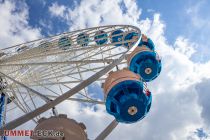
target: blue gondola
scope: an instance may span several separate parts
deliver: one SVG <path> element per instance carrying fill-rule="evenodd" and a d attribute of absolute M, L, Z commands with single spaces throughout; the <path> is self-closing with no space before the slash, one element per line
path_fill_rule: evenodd
<path fill-rule="evenodd" d="M 143 89 L 143 84 L 140 80 L 140 76 L 132 72 L 127 69 L 122 69 L 124 70 L 117 70 L 119 71 L 109 73 L 109 76 L 107 77 L 103 86 L 105 95 L 106 97 L 106 104 L 105 102 L 107 112 L 115 117 L 118 122 L 129 123 L 133 123 L 142 119 L 143 119 L 150 109 L 152 101 L 152 96 L 150 92 L 146 94 Z"/>
<path fill-rule="evenodd" d="M 147 95 L 143 93 L 143 87 L 142 83 L 137 81 L 128 80 L 119 83 L 112 88 L 108 94 L 106 101 L 106 108 L 108 113 L 115 116 L 116 120 L 119 122 L 129 123 L 133 123 L 140 120 L 144 118 L 145 116 L 149 111 L 151 105 L 152 99 L 151 93 L 148 97 Z"/>
<path fill-rule="evenodd" d="M 94 38 L 97 45 L 101 45 L 106 44 L 108 40 L 107 38 L 108 36 L 106 32 L 105 34 L 105 32 L 101 30 L 97 32 L 96 33 Z"/>
<path fill-rule="evenodd" d="M 121 46 L 122 44 L 123 43 L 118 43 L 116 42 L 122 42 L 123 38 L 123 31 L 118 29 L 119 30 L 114 30 L 116 31 L 112 32 L 111 37 L 112 35 L 111 42 L 112 43 L 117 43 L 115 45 L 116 46 Z"/>
<path fill-rule="evenodd" d="M 67 36 L 63 36 L 65 37 L 61 37 L 58 42 L 58 44 L 59 48 L 60 48 L 64 50 L 66 50 L 70 48 L 72 44 L 72 43 L 71 39 Z"/>
<path fill-rule="evenodd" d="M 85 33 L 80 33 L 77 38 L 77 44 L 83 46 L 87 46 L 89 42 L 89 35 Z"/>
<path fill-rule="evenodd" d="M 145 50 L 137 53 L 133 56 L 132 57 L 129 64 L 129 69 L 135 73 L 139 74 L 143 80 L 144 79 L 147 82 L 149 82 L 153 80 L 160 74 L 161 70 L 161 60 L 159 59 L 158 58 L 157 54 L 153 51 L 149 50 Z"/>
<path fill-rule="evenodd" d="M 131 32 L 129 33 L 124 37 L 124 41 L 128 41 L 134 39 L 134 38 L 139 36 L 139 34 L 135 32 Z M 124 43 L 124 46 L 129 47 L 133 45 L 131 43 L 133 42 L 128 42 L 130 43 Z"/>

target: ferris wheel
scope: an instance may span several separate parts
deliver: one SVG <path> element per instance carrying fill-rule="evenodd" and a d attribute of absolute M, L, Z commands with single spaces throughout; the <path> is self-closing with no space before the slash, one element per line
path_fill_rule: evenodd
<path fill-rule="evenodd" d="M 119 123 L 134 123 L 144 118 L 150 109 L 152 101 L 152 95 L 148 88 L 146 83 L 155 79 L 161 73 L 161 60 L 155 49 L 155 47 L 151 39 L 141 33 L 140 29 L 134 26 L 128 25 L 109 25 L 68 32 L 53 36 L 28 42 L 0 50 L 0 92 L 1 96 L 0 103 L 0 111 L 1 133 L 4 130 L 11 130 L 31 120 L 36 124 L 34 131 L 39 130 L 54 130 L 63 132 L 65 139 L 83 140 L 88 139 L 86 132 L 86 128 L 84 124 L 76 121 L 72 118 L 68 118 L 66 114 L 60 114 L 55 105 L 57 105 L 65 100 L 89 103 L 94 104 L 101 104 L 106 106 L 107 115 L 111 115 L 115 118 L 95 139 L 100 140 L 106 138 L 117 125 Z M 91 95 L 87 88 L 92 83 L 100 84 L 104 94 L 102 99 L 98 99 Z M 14 114 L 17 110 L 22 111 L 21 115 L 14 116 L 8 121 L 7 116 Z M 52 116 L 45 118 L 43 113 L 52 111 Z M 45 138 L 34 135 L 30 138 L 36 140 Z M 50 139 L 62 139 L 54 137 Z"/>

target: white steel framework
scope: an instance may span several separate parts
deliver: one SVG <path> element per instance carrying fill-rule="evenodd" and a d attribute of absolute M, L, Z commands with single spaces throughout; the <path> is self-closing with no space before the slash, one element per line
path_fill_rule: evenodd
<path fill-rule="evenodd" d="M 99 100 L 94 98 L 88 93 L 87 88 L 91 83 L 95 82 L 99 84 L 103 83 L 109 71 L 113 70 L 115 66 L 120 67 L 125 67 L 126 65 L 125 57 L 130 50 L 137 46 L 140 40 L 141 35 L 141 31 L 136 27 L 128 25 L 111 25 L 109 26 L 104 26 L 91 28 L 64 33 L 42 39 L 36 40 L 10 47 L 0 50 L 1 53 L 0 58 L 0 75 L 8 85 L 5 91 L 8 97 L 12 99 L 12 102 L 7 105 L 6 113 L 12 112 L 18 108 L 23 112 L 22 116 L 15 117 L 4 125 L 1 129 L 13 129 L 21 125 L 30 120 L 32 120 L 36 123 L 38 119 L 42 116 L 42 114 L 50 109 L 54 109 L 54 107 L 65 100 L 84 102 L 96 104 L 104 104 L 104 99 Z M 106 44 L 98 45 L 94 37 L 97 32 L 103 30 L 108 36 L 101 39 L 107 39 Z M 89 42 L 84 45 L 84 39 L 83 44 L 79 44 L 77 37 L 82 33 L 87 34 Z M 68 46 L 63 47 L 59 45 L 59 39 L 63 37 L 68 37 L 71 42 Z M 139 34 L 139 38 L 128 40 L 124 40 L 124 36 L 131 32 L 135 32 Z M 122 39 L 117 42 L 113 43 L 111 38 L 122 34 Z M 97 139 L 107 136 L 112 131 L 106 129 Z M 122 30 L 123 33 L 116 35 L 111 35 L 114 30 Z M 108 127 L 116 127 L 117 124 L 114 120 Z M 124 43 L 128 43 L 129 47 L 124 46 Z M 121 46 L 116 46 L 120 42 Z"/>

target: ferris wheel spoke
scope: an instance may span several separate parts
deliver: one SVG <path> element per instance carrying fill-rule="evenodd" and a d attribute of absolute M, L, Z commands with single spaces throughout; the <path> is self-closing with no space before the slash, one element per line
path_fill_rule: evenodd
<path fill-rule="evenodd" d="M 46 97 L 42 94 L 36 91 L 31 88 L 30 88 L 23 84 L 8 76 L 1 72 L 0 73 L 0 74 L 4 76 L 14 82 L 18 84 L 32 92 L 39 96 L 44 100 L 48 102 L 49 100 L 50 99 Z"/>
<path fill-rule="evenodd" d="M 16 92 L 13 87 L 17 85 L 10 85 L 7 89 L 6 91 L 8 92 L 6 93 L 8 96 L 13 95 L 15 98 L 14 102 L 15 102 L 17 106 L 18 103 L 18 107 L 22 110 L 26 112 L 27 112 L 27 111 L 26 107 L 22 104 L 20 100 L 17 96 L 17 95 L 19 91 Z M 7 81 L 9 80 L 5 78 L 6 83 L 10 83 Z M 26 96 L 23 98 L 26 99 Z M 12 91 L 7 90 L 9 89 Z M 12 94 L 9 94 L 10 93 Z"/>
<path fill-rule="evenodd" d="M 55 72 L 56 74 L 60 74 L 55 77 L 55 75 L 53 78 L 52 74 L 48 75 L 44 75 L 46 76 L 39 78 L 42 80 L 47 80 L 52 79 L 57 77 L 61 77 L 71 75 L 72 76 L 73 75 L 77 75 L 78 73 L 78 71 L 75 72 L 76 68 L 76 67 L 71 68 L 73 67 L 70 67 L 70 68 L 63 70 L 58 71 L 60 72 Z M 77 65 L 81 67 L 82 66 L 87 65 L 85 64 L 79 64 L 81 65 Z M 102 67 L 98 67 L 100 68 L 95 68 L 95 70 L 98 69 L 104 68 Z M 68 72 L 69 73 L 64 73 L 64 72 Z M 80 72 L 84 72 L 86 71 L 82 71 Z M 94 70 L 93 68 L 92 70 Z"/>
<path fill-rule="evenodd" d="M 92 99 L 91 100 L 89 99 L 76 98 L 70 97 L 72 98 L 68 98 L 65 100 L 74 101 L 87 103 L 98 104 L 103 104 L 101 105 L 105 104 L 105 102 Z M 45 96 L 47 96 L 52 99 L 58 98 L 56 97 L 58 96 L 47 95 Z"/>
<path fill-rule="evenodd" d="M 16 93 L 17 93 L 19 92 L 17 92 L 15 93 L 14 91 L 15 94 L 12 95 L 15 95 L 16 98 L 15 99 L 13 102 L 16 106 L 17 107 L 22 111 L 25 113 L 27 113 L 31 111 L 30 107 L 25 103 L 28 101 L 30 100 L 26 100 L 27 96 L 23 97 L 21 96 L 23 103 L 21 103 L 21 102 L 17 96 Z M 38 122 L 34 119 L 32 120 L 36 123 Z M 10 111 L 9 109 L 8 112 Z"/>
<path fill-rule="evenodd" d="M 95 56 L 98 56 L 99 53 L 106 53 L 104 52 L 109 51 L 115 49 L 116 47 L 111 48 L 111 49 L 106 50 L 102 50 L 106 47 L 103 47 L 103 49 L 101 49 L 90 56 L 90 54 L 87 58 L 89 59 Z M 71 59 L 79 57 L 81 55 L 86 54 L 91 52 L 88 51 L 84 53 L 73 57 L 74 58 L 69 58 Z M 85 58 L 81 59 L 79 60 L 84 60 Z M 94 49 L 93 51 L 95 51 Z M 104 60 L 106 60 L 105 58 Z"/>
<path fill-rule="evenodd" d="M 32 110 L 29 106 L 25 101 L 25 100 L 22 95 L 18 87 L 17 86 L 17 90 L 15 90 L 19 93 L 21 100 L 23 104 L 24 107 L 25 105 L 26 111 L 27 112 L 33 111 Z M 26 93 L 26 99 L 28 95 Z"/>
<path fill-rule="evenodd" d="M 68 60 L 73 60 L 71 59 L 77 58 L 77 59 L 81 56 L 86 55 L 84 54 L 89 54 L 93 53 L 92 57 L 93 56 L 99 52 L 94 53 L 96 50 L 97 49 L 93 49 L 91 50 L 85 51 L 85 52 L 74 56 L 69 58 L 67 56 Z M 79 60 L 81 61 L 86 60 L 84 59 L 86 58 L 82 58 L 82 59 Z M 91 56 L 87 57 L 90 58 Z"/>
<path fill-rule="evenodd" d="M 17 101 L 17 100 L 12 101 L 15 102 L 13 103 L 17 105 L 8 109 L 7 108 L 7 112 L 9 112 L 17 108 L 21 108 L 24 109 L 25 113 L 27 111 L 22 107 L 21 107 Z M 25 102 L 27 103 L 31 101 L 31 99 L 25 99 L 26 101 Z M 34 96 L 36 97 L 33 97 L 35 100 L 37 96 Z M 21 94 L 25 94 L 27 93 L 23 93 Z"/>
<path fill-rule="evenodd" d="M 117 128 L 116 127 L 118 124 L 119 123 L 115 120 L 113 120 L 101 133 L 97 136 L 95 140 L 103 140 L 115 129 L 113 128 Z"/>
<path fill-rule="evenodd" d="M 79 96 L 80 94 L 81 96 L 86 98 L 86 100 L 93 101 L 93 102 L 96 101 L 96 100 L 89 97 L 87 93 L 86 88 L 84 88 L 79 91 L 81 92 L 78 92 Z M 62 85 L 70 90 L 73 89 L 67 85 L 63 84 L 60 85 Z M 85 93 L 85 94 L 82 93 L 86 92 Z M 84 89 L 84 92 L 81 91 L 83 91 Z"/>
<path fill-rule="evenodd" d="M 88 57 L 89 58 L 93 57 L 94 56 L 100 52 L 99 50 L 98 52 Z M 76 69 L 74 67 L 72 68 L 71 66 L 71 69 Z M 61 70 L 58 72 L 63 72 L 64 70 L 61 71 Z M 86 58 L 81 59 L 84 60 Z M 79 66 L 82 65 L 81 63 Z M 86 63 L 83 64 L 86 65 Z M 68 68 L 68 70 L 69 70 L 69 69 Z"/>
<path fill-rule="evenodd" d="M 85 80 L 79 80 L 75 81 L 66 81 L 60 82 L 62 81 L 55 82 L 43 83 L 41 84 L 46 86 L 49 85 L 54 85 L 63 84 L 61 85 L 66 84 L 70 84 L 75 83 L 73 84 L 82 82 Z M 40 84 L 33 84 L 29 85 L 33 87 L 34 86 L 40 86 Z M 106 78 L 101 78 L 96 81 L 104 81 L 105 79 Z"/>
<path fill-rule="evenodd" d="M 87 51 L 84 52 L 80 54 L 76 55 L 74 55 L 74 56 L 67 59 L 68 60 L 72 60 L 87 53 L 89 52 Z M 49 73 L 49 69 L 50 71 L 52 70 L 48 67 L 47 69 L 43 69 L 45 70 L 40 72 L 41 73 L 45 74 L 43 73 Z M 69 65 L 65 65 L 60 67 L 59 68 L 62 68 L 67 66 Z M 55 71 L 57 67 L 58 68 L 58 66 L 54 66 L 52 67 L 55 68 Z M 88 51 L 90 51 L 90 52 L 94 51 L 94 49 Z M 83 58 L 82 60 L 84 60 Z"/>
<path fill-rule="evenodd" d="M 39 80 L 40 81 L 36 81 L 34 82 L 39 82 L 48 80 L 52 80 L 56 78 L 61 78 L 65 76 L 72 76 L 76 74 L 78 74 L 77 70 L 76 72 L 72 72 L 65 74 L 61 73 L 60 75 L 55 76 L 49 75 L 49 77 L 44 77 Z M 96 72 L 101 69 L 105 67 L 103 66 L 100 67 L 87 69 L 87 68 L 80 67 L 83 69 L 84 69 L 86 70 L 81 70 L 80 73 L 85 73 L 90 71 L 95 72 Z M 126 62 L 122 62 L 121 64 L 120 62 L 120 65 L 123 64 L 127 63 Z M 75 78 L 71 77 L 74 79 L 78 80 L 79 79 Z M 72 81 L 73 83 L 77 82 L 75 81 L 76 82 Z M 70 80 L 69 83 L 71 83 L 71 82 Z M 70 70 L 74 71 L 71 69 L 70 69 Z M 68 71 L 67 69 L 66 71 Z"/>
<path fill-rule="evenodd" d="M 14 104 L 16 104 L 16 105 L 19 109 L 25 113 L 29 113 L 27 111 L 20 106 L 19 107 L 19 103 L 18 105 L 15 101 Z M 37 124 L 37 120 L 35 120 L 34 118 L 32 119 L 35 124 Z"/>
<path fill-rule="evenodd" d="M 78 79 L 76 80 L 72 81 L 74 80 L 69 81 L 65 81 L 61 82 L 63 81 L 54 82 L 50 82 L 46 83 L 47 82 L 43 83 L 43 82 L 41 83 L 45 85 L 49 85 L 64 84 L 79 83 L 83 81 L 85 81 L 80 79 L 78 81 Z M 53 79 L 66 76 L 71 75 L 72 74 L 67 74 L 69 75 L 62 75 L 54 77 L 49 77 L 51 78 L 42 79 L 45 81 L 49 80 L 53 80 Z M 39 81 L 33 81 L 35 82 L 37 83 L 42 81 L 41 80 Z M 35 85 L 29 85 L 32 86 L 37 86 L 37 84 L 33 84 Z M 105 79 L 101 79 L 101 78 L 98 80 L 103 80 Z M 86 72 L 88 71 L 84 71 L 82 72 Z"/>
<path fill-rule="evenodd" d="M 80 90 L 80 92 L 77 93 L 77 94 L 82 96 L 83 97 L 87 100 L 95 102 L 94 101 L 96 100 L 89 97 L 87 92 L 85 88 L 84 88 Z M 61 83 L 61 85 L 69 89 L 70 90 L 73 88 L 69 86 L 69 83 L 68 84 L 68 85 L 67 85 L 63 83 Z M 84 89 L 84 92 L 81 92 L 83 91 Z M 85 94 L 84 95 L 84 93 L 85 93 Z"/>
<path fill-rule="evenodd" d="M 64 51 L 57 49 L 59 51 L 55 52 L 51 51 L 47 53 L 46 51 L 44 52 L 38 53 L 40 52 L 35 52 L 38 54 L 31 54 L 33 55 L 27 54 L 27 52 L 24 54 L 25 53 L 17 54 L 8 58 L 3 61 L 3 62 L 7 63 L 5 62 L 13 62 L 27 60 L 31 60 L 45 58 L 47 54 L 47 56 L 53 56 L 60 55 L 68 53 L 71 53 L 70 49 L 67 53 L 67 51 Z"/>
<path fill-rule="evenodd" d="M 16 93 L 14 91 L 13 94 L 15 97 L 14 103 L 16 104 L 18 108 L 20 108 L 23 112 L 27 112 L 27 110 L 25 106 L 24 107 L 23 102 L 22 104 L 19 98 L 18 98 Z M 26 99 L 26 96 L 23 98 Z"/>
<path fill-rule="evenodd" d="M 7 66 L 5 67 L 12 66 L 23 66 L 28 65 L 26 66 L 33 65 L 55 65 L 70 64 L 74 64 L 83 63 L 87 64 L 92 63 L 98 63 L 111 62 L 114 60 L 112 59 L 97 59 L 99 60 L 95 59 L 97 60 L 86 60 L 70 61 L 65 61 L 55 62 L 57 61 L 53 62 L 41 62 L 35 63 L 37 62 L 31 63 L 18 63 L 14 64 L 16 63 L 12 64 L 0 64 L 1 67 Z"/>
<path fill-rule="evenodd" d="M 20 87 L 16 84 L 17 85 L 13 85 L 13 87 L 14 88 L 10 88 L 12 92 L 12 95 L 15 97 L 13 102 L 16 106 L 17 107 L 25 113 L 28 113 L 32 111 L 37 108 L 37 106 L 35 102 L 34 103 L 34 99 L 39 96 L 37 96 L 33 93 L 31 92 L 27 89 L 24 91 L 26 92 L 20 91 Z M 38 119 L 39 121 L 40 116 L 39 115 L 34 118 L 33 119 L 33 120 L 36 124 Z M 14 109 L 11 109 L 7 111 L 9 112 L 11 110 L 13 110 Z M 16 90 L 14 87 L 14 86 L 16 86 Z M 8 91 L 7 91 L 8 93 L 10 92 Z"/>

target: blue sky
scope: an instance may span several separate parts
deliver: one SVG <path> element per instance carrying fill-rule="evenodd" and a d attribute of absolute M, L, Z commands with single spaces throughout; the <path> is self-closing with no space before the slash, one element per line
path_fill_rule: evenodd
<path fill-rule="evenodd" d="M 177 36 L 181 35 L 192 40 L 204 45 L 209 44 L 205 39 L 204 36 L 209 35 L 208 31 L 206 30 L 210 28 L 208 21 L 210 19 L 209 12 L 210 12 L 209 8 L 210 4 L 208 1 L 204 0 L 199 1 L 195 0 L 189 0 L 181 1 L 183 0 L 172 1 L 168 2 L 167 0 L 156 1 L 152 0 L 143 1 L 143 0 L 136 1 L 138 5 L 141 9 L 140 19 L 152 18 L 154 13 L 160 13 L 161 18 L 164 22 L 166 26 L 165 34 L 168 42 L 173 43 L 176 39 Z M 28 22 L 31 27 L 40 28 L 42 34 L 46 36 L 50 34 L 54 34 L 63 32 L 69 29 L 69 23 L 65 23 L 67 22 L 61 18 L 59 19 L 56 17 L 52 16 L 48 9 L 53 3 L 57 3 L 59 5 L 64 5 L 69 8 L 74 9 L 76 5 L 80 5 L 80 1 L 66 0 L 62 0 L 58 1 L 52 0 L 48 1 L 40 0 L 35 1 L 29 0 L 25 0 L 26 3 L 29 9 L 29 13 Z M 204 20 L 200 26 L 193 22 L 193 18 L 192 14 L 199 17 L 197 19 Z M 126 11 L 126 9 L 123 5 L 121 9 Z M 17 8 L 22 5 L 17 3 Z"/>
<path fill-rule="evenodd" d="M 210 35 L 208 31 L 210 28 L 210 22 L 209 24 L 210 17 L 208 13 L 210 12 L 209 8 L 210 4 L 207 0 L 203 0 L 199 1 L 195 0 L 188 0 L 182 1 L 184 0 L 171 1 L 163 0 L 159 1 L 149 0 L 145 1 L 141 0 L 136 1 L 138 5 L 141 9 L 140 19 L 152 18 L 154 13 L 160 13 L 162 19 L 165 24 L 166 28 L 165 33 L 168 43 L 173 44 L 178 36 L 182 36 L 188 39 L 193 42 L 195 42 L 200 46 L 206 46 L 204 47 L 198 47 L 196 48 L 198 55 L 193 55 L 192 58 L 194 61 L 201 62 L 206 62 L 206 59 L 210 59 L 210 43 L 206 40 L 206 36 Z M 73 9 L 80 4 L 80 1 L 67 0 L 54 1 L 56 0 L 46 1 L 40 0 L 34 1 L 30 0 L 26 0 L 26 4 L 28 5 L 29 11 L 29 25 L 36 28 L 40 28 L 42 34 L 46 36 L 52 34 L 60 33 L 68 30 L 71 24 L 64 19 L 52 16 L 48 9 L 53 3 L 57 3 L 57 5 L 63 5 L 71 9 Z M 127 11 L 125 7 L 121 1 L 122 6 L 121 7 L 123 11 Z"/>
<path fill-rule="evenodd" d="M 202 32 L 196 29 L 199 27 L 194 27 L 194 25 L 192 22 L 192 17 L 188 14 L 188 10 L 193 7 L 197 5 L 200 5 L 197 12 L 196 12 L 200 18 L 210 18 L 208 12 L 209 14 L 209 8 L 210 4 L 206 1 L 189 0 L 185 0 L 184 3 L 182 0 L 172 1 L 169 2 L 166 0 L 157 1 L 149 0 L 146 1 L 140 0 L 137 1 L 138 6 L 142 8 L 142 13 L 140 17 L 141 19 L 152 18 L 154 13 L 156 12 L 161 14 L 161 19 L 166 23 L 166 27 L 167 29 L 165 33 L 169 42 L 173 43 L 178 35 L 183 35 L 193 40 L 198 38 L 195 38 L 195 34 L 201 37 L 202 33 Z M 66 21 L 59 20 L 58 21 L 56 17 L 52 17 L 49 12 L 47 8 L 56 2 L 59 5 L 64 5 L 68 7 L 73 9 L 75 7 L 75 3 L 79 4 L 80 2 L 81 1 L 65 0 L 56 1 L 54 0 L 48 1 L 38 0 L 36 1 L 26 0 L 26 2 L 29 8 L 29 24 L 33 27 L 42 27 L 42 33 L 46 35 L 48 34 L 46 33 L 59 33 L 60 31 L 67 30 L 69 25 L 64 22 Z M 53 28 L 54 29 L 49 31 L 49 29 L 47 29 L 40 24 L 41 20 L 45 21 L 50 24 L 51 24 Z M 189 31 L 189 27 L 194 29 Z M 200 41 L 202 40 L 197 39 Z M 124 8 L 123 5 L 122 8 Z M 58 27 L 59 24 L 59 29 Z M 189 33 L 192 32 L 194 33 Z"/>
<path fill-rule="evenodd" d="M 18 2 L 14 0 L 0 0 L 0 26 L 3 27 L 0 32 L 0 49 L 23 42 L 39 38 L 72 30 L 96 26 L 112 24 L 129 24 L 137 26 L 154 41 L 158 52 L 162 55 L 163 69 L 160 75 L 155 81 L 150 83 L 149 85 L 154 96 L 154 101 L 150 112 L 144 120 L 138 123 L 130 125 L 120 124 L 112 134 L 107 139 L 135 140 L 139 139 L 160 140 L 197 140 L 201 139 L 206 140 L 210 140 L 210 101 L 210 90 L 209 86 L 210 82 L 210 42 L 208 41 L 210 34 L 210 2 L 207 0 L 181 0 L 171 1 L 161 0 L 157 1 L 153 0 L 87 0 L 76 1 L 70 0 L 61 0 L 57 1 L 53 0 L 23 0 Z M 64 103 L 59 107 L 61 112 L 64 112 L 80 121 L 84 121 L 87 126 L 89 137 L 94 138 L 108 123 L 112 118 L 104 111 L 104 107 L 98 106 L 93 107 L 91 106 L 81 106 L 75 103 Z M 88 91 L 96 94 L 96 98 L 103 97 L 96 92 L 101 92 L 98 86 L 95 84 L 89 87 Z M 74 106 L 70 111 L 65 105 Z M 97 121 L 97 125 L 91 125 Z M 131 134 L 129 137 L 127 133 Z"/>
<path fill-rule="evenodd" d="M 166 0 L 156 1 L 152 0 L 142 1 L 141 0 L 137 2 L 138 4 L 142 9 L 142 18 L 146 18 L 151 17 L 154 12 L 157 12 L 161 14 L 161 19 L 165 22 L 166 26 L 166 29 L 165 34 L 169 43 L 173 43 L 175 40 L 177 36 L 181 35 L 189 39 L 189 40 L 210 48 L 210 43 L 206 40 L 206 36 L 210 35 L 209 33 L 210 25 L 209 26 L 210 14 L 209 16 L 210 9 L 208 8 L 210 5 L 209 1 L 203 0 L 198 1 L 196 0 L 182 0 L 170 1 L 170 2 Z M 209 53 L 205 54 L 205 58 L 200 58 L 195 56 L 194 60 L 199 61 L 206 61 L 203 59 L 209 59 Z M 203 55 L 205 52 L 205 50 L 197 48 Z"/>
<path fill-rule="evenodd" d="M 139 6 L 143 7 L 142 8 L 142 18 L 146 18 L 150 17 L 151 18 L 154 12 L 158 12 L 161 13 L 161 19 L 165 21 L 167 30 L 165 31 L 168 41 L 171 43 L 175 41 L 176 37 L 177 36 L 185 33 L 185 29 L 187 24 L 191 24 L 191 22 L 186 19 L 190 17 L 187 17 L 186 9 L 190 7 L 192 2 L 191 0 L 190 1 L 188 0 L 184 1 L 184 5 L 182 0 L 172 1 L 162 0 L 161 2 L 159 1 L 148 0 L 146 1 L 138 1 Z M 186 22 L 187 22 L 189 23 L 186 24 Z"/>

